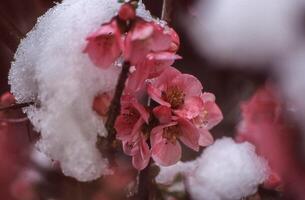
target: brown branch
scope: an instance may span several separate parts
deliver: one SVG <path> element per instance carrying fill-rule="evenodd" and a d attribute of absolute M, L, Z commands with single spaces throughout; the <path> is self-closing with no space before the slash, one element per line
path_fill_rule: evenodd
<path fill-rule="evenodd" d="M 122 68 L 115 90 L 115 93 L 108 110 L 108 117 L 105 126 L 108 133 L 108 137 L 106 138 L 99 136 L 98 135 L 97 147 L 101 153 L 103 155 L 108 158 L 110 163 L 112 166 L 116 166 L 115 158 L 116 148 L 117 147 L 115 138 L 116 136 L 116 131 L 114 127 L 115 121 L 118 116 L 120 113 L 121 106 L 120 104 L 120 100 L 123 93 L 125 87 L 125 83 L 128 77 L 129 70 L 130 66 L 129 62 L 124 62 Z"/>
<path fill-rule="evenodd" d="M 124 62 L 123 65 L 115 91 L 115 93 L 109 108 L 107 122 L 106 120 L 105 126 L 108 132 L 108 139 L 111 141 L 113 141 L 115 137 L 116 132 L 114 128 L 115 121 L 117 117 L 120 113 L 121 105 L 120 106 L 120 101 L 123 91 L 125 87 L 125 83 L 128 77 L 129 70 L 130 66 L 129 62 Z"/>
<path fill-rule="evenodd" d="M 22 118 L 6 118 L 8 119 L 4 118 L 5 119 L 0 119 L 0 122 L 9 123 L 13 123 L 11 124 L 17 123 L 21 123 L 26 122 L 30 119 L 28 117 L 24 117 Z"/>
<path fill-rule="evenodd" d="M 136 200 L 149 200 L 150 194 L 150 190 L 152 190 L 151 185 L 152 187 L 151 180 L 152 182 L 150 175 L 149 177 L 150 163 L 147 167 L 140 172 L 139 177 L 138 194 Z"/>
<path fill-rule="evenodd" d="M 0 111 L 16 110 L 19 109 L 30 106 L 30 105 L 34 105 L 36 103 L 32 102 L 26 102 L 28 103 L 13 104 L 8 106 L 0 107 Z"/>
<path fill-rule="evenodd" d="M 173 1 L 175 0 L 163 0 L 163 5 L 162 10 L 161 19 L 169 23 L 171 22 L 171 17 L 173 9 Z"/>

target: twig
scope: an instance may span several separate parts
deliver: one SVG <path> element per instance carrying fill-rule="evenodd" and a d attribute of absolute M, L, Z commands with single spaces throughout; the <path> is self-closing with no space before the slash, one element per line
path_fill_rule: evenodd
<path fill-rule="evenodd" d="M 36 103 L 32 102 L 26 102 L 28 103 L 13 104 L 8 106 L 0 107 L 0 111 L 16 110 L 19 109 L 30 106 L 30 105 L 34 105 Z"/>
<path fill-rule="evenodd" d="M 150 196 L 150 190 L 152 190 L 151 185 L 151 178 L 149 174 L 150 167 L 150 163 L 147 167 L 140 172 L 139 177 L 138 194 L 136 200 L 148 200 Z"/>
<path fill-rule="evenodd" d="M 9 119 L 11 118 L 5 119 L 7 118 L 1 119 L 0 118 L 0 122 L 11 123 L 20 123 L 27 122 L 29 120 L 28 117 L 25 117 L 21 118 L 15 118 Z"/>
<path fill-rule="evenodd" d="M 115 137 L 116 132 L 114 128 L 115 121 L 117 117 L 120 113 L 121 105 L 120 106 L 120 101 L 123 91 L 125 87 L 125 83 L 128 77 L 129 70 L 130 66 L 129 62 L 124 62 L 123 65 L 115 91 L 115 93 L 109 108 L 107 122 L 106 120 L 105 126 L 108 132 L 108 139 L 111 141 L 113 141 Z"/>
<path fill-rule="evenodd" d="M 171 16 L 173 8 L 173 0 L 163 0 L 163 5 L 162 10 L 161 19 L 169 23 L 171 22 Z"/>
<path fill-rule="evenodd" d="M 118 116 L 120 113 L 121 106 L 120 104 L 120 100 L 125 87 L 125 83 L 128 77 L 129 70 L 130 66 L 129 62 L 124 62 L 122 68 L 122 70 L 119 76 L 119 77 L 115 91 L 115 93 L 108 110 L 108 117 L 105 126 L 108 133 L 108 137 L 104 138 L 100 136 L 98 136 L 97 147 L 102 154 L 103 155 L 108 158 L 110 163 L 113 167 L 117 165 L 115 161 L 116 146 L 116 141 L 115 139 L 116 135 L 116 131 L 114 127 L 115 121 Z"/>

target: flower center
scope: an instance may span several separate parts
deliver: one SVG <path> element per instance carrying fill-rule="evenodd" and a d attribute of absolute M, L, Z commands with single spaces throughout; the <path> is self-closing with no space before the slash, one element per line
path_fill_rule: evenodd
<path fill-rule="evenodd" d="M 143 124 L 141 128 L 142 133 L 146 141 L 149 137 L 151 129 L 147 124 Z"/>
<path fill-rule="evenodd" d="M 174 126 L 166 127 L 163 132 L 163 138 L 167 139 L 169 141 L 174 144 L 176 143 L 176 141 L 178 138 L 180 134 L 180 130 L 178 125 L 176 125 Z"/>
<path fill-rule="evenodd" d="M 114 34 L 110 32 L 110 33 L 103 35 L 100 36 L 96 38 L 97 44 L 98 46 L 102 46 L 106 48 L 110 48 L 113 44 L 115 39 L 114 36 Z"/>
<path fill-rule="evenodd" d="M 182 89 L 181 89 L 177 86 L 168 87 L 166 91 L 162 93 L 162 98 L 169 103 L 170 103 L 172 108 L 175 109 L 179 108 L 184 102 L 185 95 Z"/>
<path fill-rule="evenodd" d="M 204 127 L 206 128 L 209 122 L 208 119 L 209 115 L 208 111 L 204 110 L 198 115 L 198 116 L 193 119 L 192 120 L 193 123 L 199 128 L 204 128 Z"/>
<path fill-rule="evenodd" d="M 140 115 L 138 111 L 134 108 L 132 107 L 130 107 L 125 110 L 127 111 L 123 113 L 123 115 L 125 119 L 126 122 L 130 124 L 137 123 L 135 122 L 139 119 Z"/>

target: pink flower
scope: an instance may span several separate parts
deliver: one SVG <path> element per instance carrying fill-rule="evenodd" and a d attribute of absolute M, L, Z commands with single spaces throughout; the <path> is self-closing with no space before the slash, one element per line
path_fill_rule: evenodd
<path fill-rule="evenodd" d="M 149 114 L 143 106 L 137 102 L 137 100 L 133 97 L 128 95 L 124 95 L 121 100 L 121 107 L 122 105 L 121 114 L 117 118 L 115 124 L 115 128 L 117 132 L 117 138 L 123 142 L 123 149 L 126 154 L 132 156 L 133 166 L 139 170 L 141 170 L 146 167 L 149 161 L 150 157 L 150 153 L 148 145 L 146 142 L 148 133 L 145 130 L 146 124 L 148 124 Z"/>
<path fill-rule="evenodd" d="M 173 64 L 176 59 L 180 59 L 181 57 L 173 53 L 169 52 L 159 52 L 157 53 L 149 53 L 144 61 L 141 62 L 136 65 L 135 71 L 131 73 L 128 79 L 126 86 L 126 92 L 130 94 L 132 94 L 146 87 L 144 84 L 145 80 L 154 78 L 158 76 L 166 69 Z"/>
<path fill-rule="evenodd" d="M 113 20 L 110 22 L 102 25 L 99 29 L 88 36 L 87 39 L 88 42 L 86 48 L 85 46 L 84 52 L 88 54 L 92 62 L 99 67 L 103 68 L 107 68 L 111 66 L 120 55 L 121 53 L 121 34 L 118 26 L 116 20 Z"/>
<path fill-rule="evenodd" d="M 172 41 L 171 46 L 169 50 L 170 52 L 174 52 L 174 53 L 178 51 L 180 44 L 180 39 L 178 35 L 175 31 L 174 29 L 170 28 L 168 29 L 169 33 L 171 36 Z"/>
<path fill-rule="evenodd" d="M 144 123 L 148 123 L 149 118 L 149 114 L 146 110 L 144 106 L 139 103 L 135 98 L 129 95 L 124 95 L 121 99 L 121 112 L 120 114 L 117 118 L 115 124 L 115 128 L 117 132 L 117 138 L 120 140 L 125 140 L 132 139 L 135 134 L 137 134 L 141 127 Z"/>
<path fill-rule="evenodd" d="M 192 121 L 193 124 L 199 129 L 198 131 L 200 136 L 199 139 L 199 146 L 206 146 L 213 143 L 213 138 L 209 131 L 213 127 L 221 121 L 223 117 L 221 112 L 219 108 L 216 104 L 214 95 L 210 93 L 202 93 L 202 86 L 198 79 L 193 76 L 186 74 L 182 74 L 177 70 L 173 68 L 169 68 L 158 77 L 150 84 L 148 86 L 148 93 L 153 100 L 164 106 L 170 107 L 174 113 L 181 118 Z"/>
<path fill-rule="evenodd" d="M 145 134 L 139 130 L 139 132 L 137 135 L 133 135 L 136 136 L 130 140 L 123 141 L 123 149 L 126 154 L 132 156 L 132 163 L 133 165 L 136 169 L 141 170 L 145 168 L 148 164 L 150 159 L 151 154 L 149 148 L 149 147 L 146 141 L 147 139 L 147 135 L 143 135 Z"/>
<path fill-rule="evenodd" d="M 173 41 L 172 31 L 167 30 L 160 25 L 154 22 L 148 22 L 139 19 L 128 33 L 125 40 L 125 43 L 123 52 L 125 60 L 130 61 L 133 65 L 138 63 L 144 60 L 149 53 L 156 52 L 160 52 L 164 51 L 175 50 L 172 45 Z M 173 42 L 177 42 L 176 37 L 174 37 L 175 41 Z"/>
<path fill-rule="evenodd" d="M 184 112 L 185 115 L 194 115 L 193 112 L 195 112 L 195 115 L 198 115 L 202 104 L 200 97 L 203 88 L 199 80 L 193 76 L 188 74 L 181 74 L 179 71 L 172 67 L 165 70 L 160 76 L 155 79 L 152 83 L 148 85 L 147 91 L 150 97 L 154 100 L 160 104 L 165 106 L 170 107 L 175 111 L 179 111 L 191 105 L 192 109 Z"/>
<path fill-rule="evenodd" d="M 210 130 L 215 126 L 222 121 L 223 117 L 221 110 L 219 108 L 215 102 L 215 98 L 214 94 L 206 92 L 204 92 L 200 97 L 200 102 L 198 98 L 194 97 L 189 100 L 190 102 L 185 104 L 181 110 L 177 110 L 175 113 L 180 116 L 183 117 L 190 119 L 197 128 L 201 129 L 200 133 L 199 145 L 203 146 L 207 146 L 213 142 L 213 138 L 210 132 L 208 131 Z M 198 111 L 197 113 L 198 109 L 199 107 L 199 113 Z"/>
<path fill-rule="evenodd" d="M 134 7 L 129 3 L 126 3 L 121 6 L 118 14 L 119 18 L 125 21 L 131 20 L 135 19 L 136 15 Z"/>
<path fill-rule="evenodd" d="M 157 118 L 159 118 L 160 123 L 165 122 L 165 124 L 162 124 L 154 128 L 151 132 L 150 138 L 152 149 L 152 158 L 159 164 L 163 166 L 167 166 L 172 165 L 176 163 L 180 160 L 181 156 L 181 146 L 178 139 L 187 146 L 195 151 L 199 151 L 199 145 L 198 143 L 200 135 L 199 130 L 189 121 L 185 119 L 177 117 L 173 117 L 171 122 L 171 113 L 169 108 L 165 106 L 159 106 L 154 109 L 154 113 Z"/>

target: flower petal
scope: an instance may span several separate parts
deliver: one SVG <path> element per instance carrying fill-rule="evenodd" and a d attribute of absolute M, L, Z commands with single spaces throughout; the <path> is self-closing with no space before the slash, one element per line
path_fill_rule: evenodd
<path fill-rule="evenodd" d="M 136 155 L 133 156 L 132 161 L 133 166 L 137 169 L 140 170 L 144 169 L 148 164 L 150 159 L 150 154 L 149 147 L 145 140 L 143 136 L 140 136 L 141 138 L 138 144 L 139 150 Z"/>
<path fill-rule="evenodd" d="M 204 109 L 207 113 L 206 119 L 205 120 L 207 121 L 206 128 L 209 130 L 215 126 L 222 121 L 223 117 L 223 115 L 220 109 L 216 103 L 215 102 L 215 97 L 213 94 L 209 93 L 204 93 L 201 97 L 204 103 Z"/>
<path fill-rule="evenodd" d="M 157 163 L 162 166 L 169 166 L 174 164 L 178 162 L 181 158 L 182 151 L 181 146 L 179 142 L 174 142 L 176 143 L 169 142 L 165 139 L 162 139 L 162 141 L 152 146 L 152 157 L 156 163 Z"/>
<path fill-rule="evenodd" d="M 117 24 L 115 20 L 114 20 L 109 23 L 103 24 L 100 28 L 100 29 L 88 36 L 87 39 L 88 42 L 86 48 L 85 46 L 84 53 L 88 54 L 92 62 L 99 67 L 103 68 L 107 68 L 111 66 L 112 63 L 118 58 L 121 53 L 121 47 L 120 49 L 121 43 L 121 35 Z"/>
<path fill-rule="evenodd" d="M 177 115 L 183 118 L 189 119 L 190 120 L 198 116 L 200 112 L 203 108 L 204 105 L 203 102 L 199 96 L 193 96 L 195 97 L 186 98 L 182 107 L 181 108 L 181 109 L 174 110 L 173 112 Z"/>
<path fill-rule="evenodd" d="M 150 97 L 155 101 L 160 104 L 164 106 L 170 107 L 171 106 L 168 102 L 164 101 L 161 97 L 161 93 L 162 94 L 160 90 L 156 88 L 151 84 L 148 84 L 147 88 L 147 92 Z"/>
<path fill-rule="evenodd" d="M 152 24 L 154 28 L 154 31 L 151 42 L 151 50 L 155 52 L 161 51 L 165 51 L 170 49 L 171 48 L 172 38 L 171 33 L 164 30 L 165 28 L 158 24 L 154 22 Z"/>
<path fill-rule="evenodd" d="M 170 108 L 166 106 L 158 106 L 153 109 L 153 112 L 155 116 L 159 121 L 162 124 L 166 124 L 170 122 L 172 118 L 172 112 Z"/>
<path fill-rule="evenodd" d="M 200 81 L 195 77 L 189 74 L 183 74 L 179 76 L 178 76 L 173 80 L 171 81 L 171 85 L 177 86 L 185 92 L 186 97 L 196 96 L 200 96 L 202 92 L 203 87 Z"/>
<path fill-rule="evenodd" d="M 139 112 L 142 119 L 148 124 L 149 118 L 150 117 L 149 114 L 143 105 L 139 103 L 135 98 L 132 102 L 131 102 L 135 109 Z"/>
<path fill-rule="evenodd" d="M 164 128 L 172 126 L 177 125 L 177 122 L 173 122 L 163 125 L 156 126 L 156 127 L 152 129 L 150 137 L 150 142 L 152 147 L 153 146 L 158 143 L 162 142 L 163 136 L 162 138 L 163 130 Z"/>
<path fill-rule="evenodd" d="M 179 118 L 178 121 L 179 126 L 181 130 L 181 134 L 179 138 L 185 145 L 194 150 L 197 151 L 199 150 L 199 143 L 198 145 L 199 137 L 199 130 L 189 121 L 185 119 L 181 118 Z"/>
<path fill-rule="evenodd" d="M 125 116 L 121 115 L 119 115 L 116 119 L 114 127 L 115 128 L 117 133 L 116 135 L 117 139 L 121 140 L 125 140 L 125 139 L 130 137 L 130 134 L 133 129 L 134 124 L 132 124 L 126 120 Z"/>
<path fill-rule="evenodd" d="M 200 132 L 199 143 L 200 146 L 206 146 L 211 145 L 214 141 L 213 137 L 210 132 L 206 129 L 204 128 L 199 129 Z"/>
<path fill-rule="evenodd" d="M 178 35 L 174 29 L 170 28 L 169 27 L 168 31 L 171 36 L 172 41 L 171 46 L 169 50 L 169 51 L 173 52 L 177 52 L 178 48 L 179 50 L 180 43 L 180 39 Z"/>
<path fill-rule="evenodd" d="M 153 83 L 154 87 L 162 89 L 166 89 L 166 88 L 168 84 L 169 86 L 173 79 L 174 79 L 182 73 L 173 67 L 169 67 L 165 69 L 160 76 L 153 80 L 152 85 Z"/>
<path fill-rule="evenodd" d="M 147 55 L 147 59 L 150 64 L 150 73 L 149 78 L 153 78 L 159 76 L 165 69 L 173 64 L 175 60 L 180 59 L 182 58 L 178 55 L 171 52 L 154 52 L 156 53 L 151 53 Z"/>
<path fill-rule="evenodd" d="M 147 61 L 144 61 L 136 65 L 136 70 L 132 73 L 130 75 L 127 81 L 126 86 L 124 91 L 125 93 L 134 94 L 140 90 L 144 87 L 145 80 L 148 79 L 149 76 L 152 68 L 151 63 Z"/>
<path fill-rule="evenodd" d="M 153 34 L 154 30 L 154 28 L 152 24 L 143 20 L 137 20 L 134 27 L 128 33 L 125 40 L 125 44 L 123 50 L 124 59 L 129 61 L 134 65 L 144 60 L 146 56 L 150 51 L 150 42 L 149 42 Z"/>
<path fill-rule="evenodd" d="M 123 150 L 126 155 L 132 156 L 136 154 L 138 150 L 138 147 L 134 146 L 137 144 L 135 142 L 126 140 L 122 142 L 122 144 Z"/>

